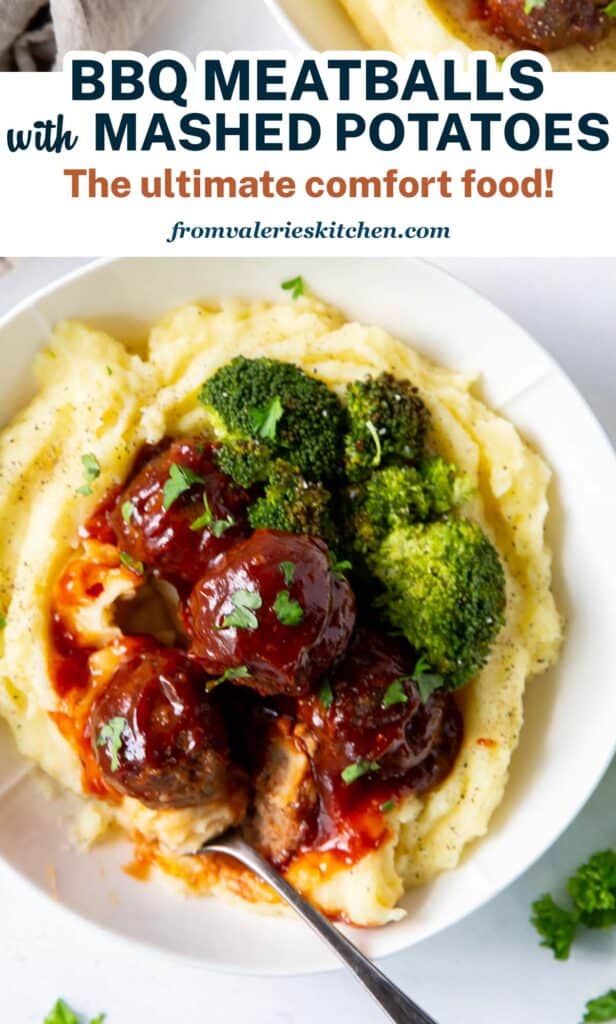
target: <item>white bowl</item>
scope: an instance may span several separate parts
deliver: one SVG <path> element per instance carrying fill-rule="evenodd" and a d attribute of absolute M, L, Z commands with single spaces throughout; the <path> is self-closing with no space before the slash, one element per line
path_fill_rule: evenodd
<path fill-rule="evenodd" d="M 611 448 L 588 407 L 562 372 L 523 330 L 471 290 L 423 262 L 394 260 L 331 260 L 129 259 L 93 264 L 33 297 L 0 323 L 0 352 L 3 387 L 0 397 L 0 423 L 6 420 L 31 394 L 30 362 L 58 318 L 80 317 L 126 335 L 138 332 L 169 308 L 189 300 L 230 296 L 280 298 L 280 282 L 300 272 L 324 298 L 342 307 L 349 316 L 384 326 L 439 362 L 455 368 L 482 370 L 485 400 L 511 418 L 545 455 L 555 470 L 549 533 L 555 551 L 557 599 L 568 618 L 566 646 L 559 667 L 529 685 L 524 731 L 505 798 L 486 838 L 472 847 L 458 868 L 405 898 L 406 920 L 382 929 L 354 931 L 354 938 L 368 955 L 377 958 L 409 946 L 459 920 L 508 885 L 548 848 L 582 807 L 607 767 L 615 748 L 616 688 L 613 684 L 613 610 L 616 606 L 616 533 L 612 522 L 616 498 L 616 462 Z M 267 917 L 214 899 L 182 900 L 161 885 L 137 883 L 120 870 L 130 856 L 127 843 L 106 844 L 86 855 L 69 848 L 66 825 L 71 799 L 48 800 L 16 753 L 7 732 L 0 733 L 0 856 L 43 891 L 49 893 L 49 866 L 55 867 L 61 904 L 111 932 L 219 969 L 271 973 L 311 972 L 336 966 L 329 954 L 299 921 Z"/>
<path fill-rule="evenodd" d="M 319 51 L 336 50 L 351 50 L 366 49 L 366 45 L 344 10 L 337 0 L 312 0 L 308 3 L 303 0 L 265 0 L 266 4 L 274 16 L 297 45 Z"/>

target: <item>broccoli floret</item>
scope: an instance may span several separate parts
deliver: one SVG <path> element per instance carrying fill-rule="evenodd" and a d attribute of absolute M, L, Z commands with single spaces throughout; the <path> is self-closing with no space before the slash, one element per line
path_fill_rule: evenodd
<path fill-rule="evenodd" d="M 414 462 L 423 455 L 426 436 L 430 420 L 429 413 L 416 388 L 409 381 L 396 380 L 391 374 L 383 373 L 378 377 L 354 382 L 348 385 L 345 392 L 348 429 L 344 444 L 346 472 L 350 480 L 359 480 L 371 473 L 374 468 L 394 462 Z"/>
<path fill-rule="evenodd" d="M 604 928 L 616 924 L 616 852 L 611 849 L 594 854 L 569 880 L 567 887 L 583 924 L 589 928 Z"/>
<path fill-rule="evenodd" d="M 422 481 L 423 491 L 428 503 L 428 512 L 426 518 L 430 518 L 446 514 L 469 499 L 473 492 L 473 483 L 468 474 L 461 472 L 455 465 L 448 463 L 439 456 L 425 458 L 419 463 L 418 470 Z"/>
<path fill-rule="evenodd" d="M 391 466 L 375 470 L 366 481 L 351 486 L 348 491 L 347 533 L 353 549 L 366 558 L 373 554 L 380 543 L 392 530 L 415 523 L 429 521 L 450 511 L 469 497 L 472 489 L 470 479 L 438 456 L 422 460 L 416 468 L 411 466 Z"/>
<path fill-rule="evenodd" d="M 217 461 L 222 471 L 232 478 L 239 486 L 247 488 L 258 482 L 267 480 L 271 467 L 272 457 L 270 449 L 256 441 L 250 439 L 231 442 L 224 442 L 217 451 Z"/>
<path fill-rule="evenodd" d="M 505 577 L 497 552 L 478 525 L 467 519 L 450 519 L 398 528 L 387 535 L 370 564 L 373 571 L 386 588 L 380 602 L 390 622 L 402 630 L 411 644 L 425 656 L 432 669 L 444 676 L 447 688 L 455 688 L 464 684 L 485 664 L 492 643 L 504 620 L 505 596 Z"/>
<path fill-rule="evenodd" d="M 344 410 L 336 394 L 323 382 L 307 375 L 295 365 L 268 358 L 249 359 L 239 356 L 221 367 L 203 386 L 198 398 L 207 408 L 217 432 L 232 444 L 239 440 L 253 439 L 270 451 L 273 458 L 281 458 L 292 464 L 309 480 L 326 480 L 339 474 L 342 460 L 342 437 L 344 429 Z"/>
<path fill-rule="evenodd" d="M 542 939 L 541 946 L 551 949 L 556 959 L 561 960 L 568 959 L 571 947 L 576 935 L 578 923 L 576 915 L 559 906 L 549 894 L 545 894 L 532 904 L 532 912 L 531 921 Z"/>
<path fill-rule="evenodd" d="M 330 493 L 322 484 L 309 482 L 287 463 L 278 460 L 274 465 L 263 496 L 250 506 L 248 512 L 249 522 L 254 529 L 267 529 L 278 530 L 289 533 L 300 533 L 321 537 L 329 543 L 334 544 L 336 533 L 331 516 L 330 505 Z"/>

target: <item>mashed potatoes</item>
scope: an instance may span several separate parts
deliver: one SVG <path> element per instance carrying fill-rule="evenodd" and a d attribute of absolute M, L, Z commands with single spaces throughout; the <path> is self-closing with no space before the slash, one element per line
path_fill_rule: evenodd
<path fill-rule="evenodd" d="M 504 36 L 489 32 L 482 21 L 469 15 L 469 0 L 373 0 L 339 0 L 364 39 L 373 49 L 391 50 L 404 56 L 413 51 L 424 51 L 434 53 L 449 52 L 488 51 L 503 59 L 515 49 L 524 49 L 521 45 L 516 46 Z M 567 71 L 616 71 L 616 32 L 612 32 L 595 46 L 570 45 L 547 55 L 554 70 Z"/>
<path fill-rule="evenodd" d="M 230 302 L 217 309 L 191 305 L 171 313 L 152 329 L 146 349 L 138 355 L 107 335 L 77 323 L 62 323 L 36 362 L 39 395 L 0 436 L 0 613 L 7 622 L 0 635 L 0 711 L 12 727 L 19 749 L 65 787 L 82 793 L 80 759 L 50 716 L 60 707 L 49 673 L 49 617 L 54 580 L 79 551 L 78 528 L 108 492 L 124 480 L 140 447 L 168 435 L 192 434 L 206 428 L 205 412 L 195 399 L 204 380 L 235 355 L 268 356 L 293 362 L 338 390 L 350 381 L 383 371 L 414 381 L 431 411 L 439 451 L 472 477 L 477 494 L 463 511 L 482 525 L 500 551 L 507 577 L 507 620 L 484 671 L 460 693 L 466 734 L 456 766 L 445 783 L 422 798 L 411 797 L 390 816 L 390 839 L 350 868 L 315 853 L 298 857 L 289 875 L 317 904 L 358 924 L 381 924 L 402 914 L 395 906 L 404 890 L 456 865 L 466 845 L 485 833 L 492 813 L 501 800 L 522 723 L 522 700 L 526 679 L 552 663 L 558 651 L 560 624 L 550 589 L 550 554 L 543 539 L 550 471 L 509 424 L 472 396 L 472 379 L 432 364 L 378 328 L 355 324 L 309 296 L 292 303 L 243 305 Z M 266 904 L 272 900 L 251 877 L 216 864 L 179 860 L 177 852 L 193 848 L 227 821 L 225 808 L 153 811 L 128 798 L 111 804 L 88 797 L 80 835 L 90 842 L 114 822 L 142 839 L 167 873 L 200 890 L 230 892 Z M 112 650 L 120 635 L 113 619 L 112 602 L 134 590 L 134 575 L 116 565 L 83 628 Z M 93 453 L 101 469 L 88 494 L 77 493 L 83 482 L 82 454 Z"/>

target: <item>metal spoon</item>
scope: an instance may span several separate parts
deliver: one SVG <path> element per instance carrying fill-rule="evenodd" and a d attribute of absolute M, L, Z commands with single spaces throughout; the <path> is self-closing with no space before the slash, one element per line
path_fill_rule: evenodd
<path fill-rule="evenodd" d="M 198 854 L 214 852 L 226 854 L 242 862 L 270 885 L 331 948 L 375 999 L 391 1020 L 399 1024 L 437 1024 L 434 1020 L 411 1000 L 379 970 L 333 925 L 295 890 L 278 871 L 246 842 L 237 830 L 232 829 L 215 839 L 206 843 L 199 849 Z"/>

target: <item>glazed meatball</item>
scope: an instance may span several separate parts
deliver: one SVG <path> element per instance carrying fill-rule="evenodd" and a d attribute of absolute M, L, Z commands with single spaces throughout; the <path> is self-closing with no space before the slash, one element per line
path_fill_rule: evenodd
<path fill-rule="evenodd" d="M 136 799 L 153 809 L 189 807 L 228 799 L 237 780 L 235 771 L 230 764 L 226 728 L 214 694 L 206 694 L 206 676 L 178 650 L 152 645 L 122 661 L 108 684 L 96 698 L 90 712 L 89 731 L 92 747 L 106 782 L 113 790 Z"/>
<path fill-rule="evenodd" d="M 298 696 L 308 692 L 312 683 L 344 653 L 356 620 L 354 597 L 347 582 L 336 578 L 331 569 L 328 550 L 324 542 L 312 537 L 261 530 L 231 549 L 197 582 L 190 596 L 186 617 L 187 630 L 192 639 L 191 655 L 199 660 L 209 674 L 216 675 L 235 673 L 236 681 L 253 687 L 262 695 Z"/>
<path fill-rule="evenodd" d="M 379 768 L 361 777 L 364 785 L 372 778 L 378 786 L 393 782 L 405 789 L 420 793 L 442 780 L 450 771 L 461 741 L 462 721 L 452 696 L 441 691 L 433 694 L 424 705 L 421 701 L 416 684 L 409 680 L 417 658 L 404 640 L 363 629 L 357 631 L 347 654 L 330 679 L 331 701 L 324 702 L 317 695 L 301 702 L 300 715 L 315 736 L 318 744 L 314 757 L 317 775 L 326 780 L 326 787 L 337 789 L 350 802 L 363 788 L 340 784 L 343 771 L 351 766 L 374 762 Z"/>
<path fill-rule="evenodd" d="M 487 0 L 487 12 L 499 29 L 520 44 L 545 52 L 551 52 L 576 43 L 590 48 L 598 43 L 609 31 L 610 20 L 593 0 L 547 0 L 542 6 L 538 5 L 527 11 L 526 0 Z"/>
<path fill-rule="evenodd" d="M 120 548 L 136 561 L 142 562 L 156 574 L 173 582 L 180 581 L 191 584 L 204 572 L 213 559 L 247 533 L 245 510 L 250 497 L 217 468 L 215 458 L 216 446 L 193 439 L 173 442 L 142 464 L 129 484 L 119 495 L 110 513 L 109 520 Z"/>
<path fill-rule="evenodd" d="M 246 838 L 270 861 L 280 868 L 288 863 L 301 848 L 310 847 L 317 836 L 319 801 L 309 756 L 309 739 L 304 743 L 301 725 L 294 728 L 290 718 L 282 716 L 270 725 L 263 737 L 264 749 L 261 766 L 256 774 L 251 812 L 244 827 Z"/>

